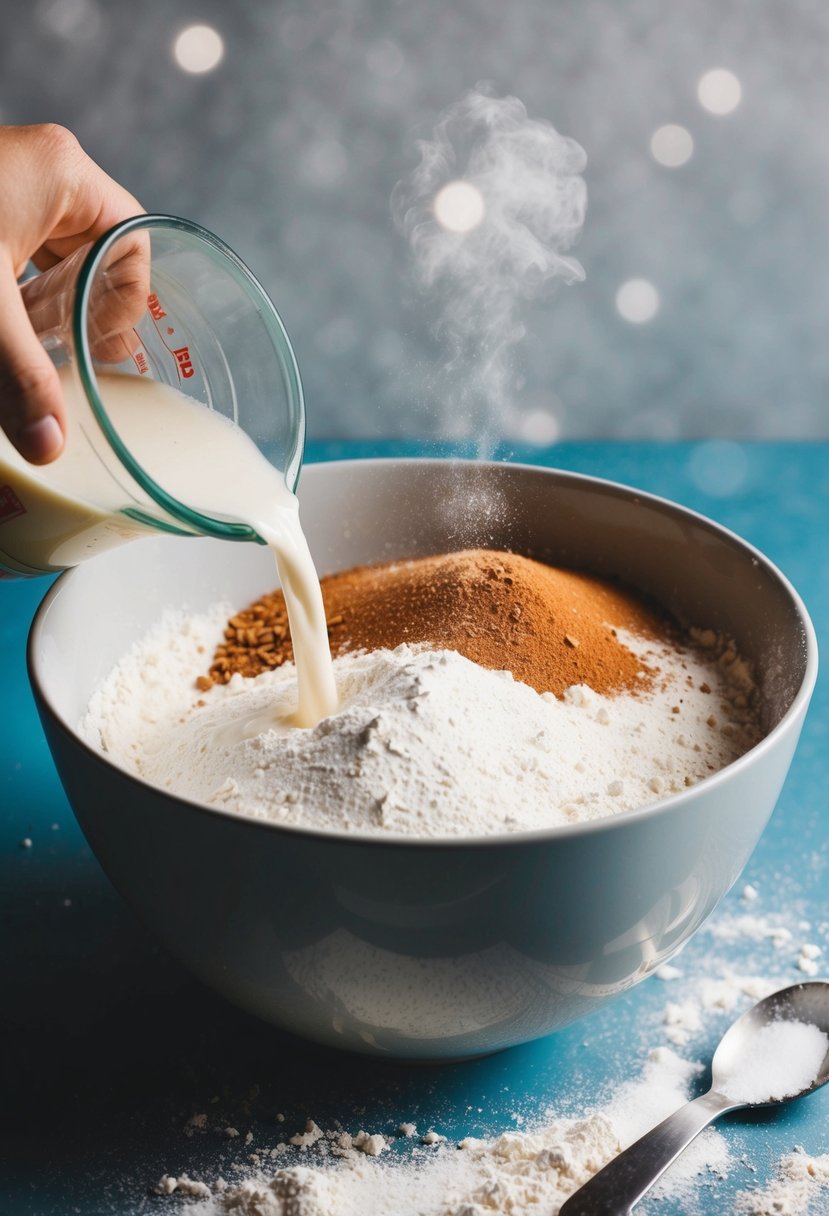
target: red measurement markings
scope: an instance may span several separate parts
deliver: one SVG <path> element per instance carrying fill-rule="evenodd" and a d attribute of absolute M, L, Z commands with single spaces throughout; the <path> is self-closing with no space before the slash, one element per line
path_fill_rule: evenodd
<path fill-rule="evenodd" d="M 148 297 L 147 305 L 151 316 L 155 321 L 159 321 L 167 315 L 162 306 L 156 293 L 151 293 Z"/>
<path fill-rule="evenodd" d="M 162 330 L 159 324 L 160 320 L 168 315 L 164 310 L 156 293 L 151 293 L 148 298 L 148 309 L 157 333 L 162 343 L 176 361 L 178 372 L 180 379 L 189 379 L 195 375 L 195 368 L 190 354 L 189 347 L 185 346 L 175 349 L 165 341 Z M 175 331 L 173 327 L 168 325 L 165 330 L 168 336 L 173 335 Z"/>
<path fill-rule="evenodd" d="M 0 487 L 0 523 L 7 522 L 22 515 L 26 514 L 26 508 L 20 500 L 14 490 L 10 485 L 4 485 Z"/>
<path fill-rule="evenodd" d="M 190 378 L 196 373 L 190 357 L 189 347 L 185 346 L 171 351 L 177 361 L 182 378 Z"/>

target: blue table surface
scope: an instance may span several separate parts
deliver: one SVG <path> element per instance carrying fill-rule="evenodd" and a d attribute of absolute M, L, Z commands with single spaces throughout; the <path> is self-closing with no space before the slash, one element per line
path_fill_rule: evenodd
<path fill-rule="evenodd" d="M 652 977 L 592 1016 L 550 1038 L 477 1061 L 426 1067 L 365 1060 L 304 1044 L 240 1013 L 201 987 L 158 947 L 106 880 L 73 818 L 43 738 L 28 686 L 24 652 L 27 630 L 48 580 L 0 584 L 0 705 L 0 777 L 3 1061 L 0 1211 L 16 1216 L 179 1211 L 178 1201 L 153 1197 L 147 1191 L 164 1171 L 214 1177 L 222 1151 L 227 1169 L 246 1152 L 232 1143 L 183 1135 L 184 1120 L 201 1109 L 275 1142 L 277 1110 L 293 1132 L 311 1115 L 321 1124 L 391 1132 L 405 1119 L 455 1137 L 493 1134 L 515 1125 L 515 1113 L 551 1106 L 568 1114 L 583 1112 L 627 1077 L 639 1076 L 649 1048 L 664 1039 L 662 1014 L 672 986 Z M 506 458 L 582 471 L 670 497 L 725 524 L 763 550 L 792 581 L 805 599 L 824 647 L 829 629 L 829 567 L 824 559 L 829 522 L 829 444 L 570 443 L 552 449 L 505 453 Z M 764 917 L 796 919 L 810 941 L 826 947 L 829 915 L 824 796 L 829 782 L 827 680 L 820 678 L 798 752 L 777 809 L 744 875 L 714 917 L 744 912 L 743 883 L 753 883 Z M 735 1192 L 768 1179 L 775 1160 L 799 1143 L 810 1153 L 829 1152 L 829 1092 L 822 1091 L 773 1114 L 731 1117 L 720 1126 L 735 1162 L 728 1176 L 700 1179 L 694 1199 L 670 1194 L 641 1204 L 643 1213 L 732 1212 Z M 793 983 L 805 977 L 796 968 L 796 954 L 756 940 L 750 948 L 739 938 L 731 946 L 735 970 L 748 960 Z M 418 444 L 319 443 L 310 445 L 306 460 L 378 455 L 435 454 Z M 708 1018 L 680 1053 L 706 1061 L 729 1019 Z M 686 979 L 706 975 L 712 941 L 704 928 L 680 957 Z M 811 1211 L 829 1211 L 826 1193 Z"/>

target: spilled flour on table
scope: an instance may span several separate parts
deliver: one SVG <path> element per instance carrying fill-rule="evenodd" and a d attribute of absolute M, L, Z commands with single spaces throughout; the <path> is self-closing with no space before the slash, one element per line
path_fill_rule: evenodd
<path fill-rule="evenodd" d="M 611 1084 L 609 1094 L 564 1114 L 555 1108 L 512 1116 L 517 1127 L 488 1139 L 447 1139 L 436 1126 L 420 1128 L 406 1119 L 389 1127 L 321 1127 L 312 1121 L 281 1136 L 227 1125 L 223 1117 L 198 1111 L 183 1125 L 185 1137 L 213 1135 L 241 1150 L 231 1169 L 220 1152 L 216 1172 L 165 1174 L 153 1188 L 158 1195 L 183 1198 L 187 1216 L 488 1216 L 493 1214 L 555 1216 L 565 1199 L 617 1153 L 705 1087 L 707 1060 L 721 1033 L 748 1006 L 769 993 L 803 979 L 801 960 L 806 956 L 818 967 L 829 926 L 811 926 L 789 915 L 757 913 L 762 897 L 748 884 L 739 903 L 729 914 L 723 911 L 642 991 L 669 999 L 643 1001 L 641 1044 L 614 1044 L 619 1058 L 607 1062 L 623 1075 L 622 1052 L 635 1062 L 634 1077 Z M 717 1203 L 717 1183 L 750 1165 L 757 1129 L 731 1121 L 728 1127 L 708 1128 L 679 1159 L 636 1211 L 658 1213 L 664 1200 L 678 1204 L 688 1216 L 727 1210 Z M 812 1216 L 829 1210 L 829 1156 L 812 1156 L 794 1143 L 773 1167 L 769 1180 L 731 1192 L 728 1210 L 743 1216 Z M 728 960 L 737 944 L 743 966 L 738 972 Z"/>
<path fill-rule="evenodd" d="M 810 1156 L 799 1146 L 793 1153 L 783 1156 L 777 1164 L 775 1177 L 766 1187 L 743 1191 L 736 1196 L 735 1211 L 746 1216 L 799 1216 L 806 1213 L 812 1213 L 817 1216 L 829 1207 L 829 1154 Z"/>
<path fill-rule="evenodd" d="M 491 1140 L 467 1138 L 456 1144 L 431 1131 L 420 1137 L 418 1145 L 405 1157 L 386 1158 L 391 1142 L 383 1135 L 320 1129 L 312 1122 L 286 1146 L 255 1154 L 260 1161 L 286 1159 L 294 1145 L 301 1152 L 315 1149 L 315 1165 L 289 1163 L 269 1174 L 263 1171 L 233 1187 L 217 1179 L 211 1187 L 187 1177 L 162 1177 L 158 1192 L 192 1194 L 208 1200 L 195 1210 L 205 1214 L 239 1213 L 248 1216 L 482 1216 L 486 1213 L 555 1212 L 569 1195 L 629 1143 L 686 1100 L 688 1082 L 702 1067 L 684 1060 L 668 1047 L 658 1047 L 650 1054 L 640 1078 L 622 1086 L 609 1104 L 580 1119 L 557 1119 L 535 1129 L 507 1132 Z M 690 1149 L 672 1183 L 688 1182 L 700 1169 L 725 1170 L 729 1158 L 725 1144 L 717 1131 L 709 1131 Z M 405 1125 L 404 1137 L 411 1138 L 410 1125 Z"/>

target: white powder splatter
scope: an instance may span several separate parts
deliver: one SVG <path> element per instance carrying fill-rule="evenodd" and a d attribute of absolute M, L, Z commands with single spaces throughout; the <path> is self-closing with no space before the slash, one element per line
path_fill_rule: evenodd
<path fill-rule="evenodd" d="M 799 1147 L 793 1153 L 783 1156 L 777 1164 L 775 1178 L 766 1186 L 760 1189 L 742 1191 L 736 1196 L 735 1211 L 743 1216 L 803 1216 L 807 1213 L 819 1214 L 826 1211 L 826 1192 L 829 1187 L 829 1154 L 810 1156 Z"/>
<path fill-rule="evenodd" d="M 688 1084 L 702 1066 L 684 1061 L 666 1047 L 652 1052 L 641 1077 L 622 1086 L 610 1104 L 581 1119 L 557 1119 L 535 1129 L 506 1132 L 492 1140 L 466 1139 L 456 1146 L 436 1132 L 422 1139 L 427 1147 L 382 1163 L 367 1159 L 356 1140 L 335 1131 L 319 1134 L 329 1147 L 326 1163 L 315 1168 L 291 1164 L 269 1177 L 259 1174 L 213 1196 L 208 1203 L 189 1208 L 193 1216 L 234 1213 L 244 1216 L 389 1216 L 484 1216 L 488 1213 L 556 1212 L 566 1198 L 622 1148 L 686 1100 Z M 701 1168 L 726 1168 L 727 1153 L 723 1139 L 716 1131 L 705 1132 L 672 1180 L 675 1188 L 692 1179 Z M 158 1193 L 173 1193 L 179 1181 L 164 1175 L 158 1185 Z M 185 1177 L 184 1188 L 193 1184 Z"/>
<path fill-rule="evenodd" d="M 683 1025 L 693 1050 L 706 1056 L 714 1029 L 762 997 L 796 979 L 796 962 L 757 924 L 794 934 L 811 929 L 792 918 L 784 925 L 784 914 L 747 922 L 740 912 L 721 911 L 685 949 L 686 964 L 669 986 L 677 999 L 649 1011 L 647 1000 L 637 1014 L 643 1042 L 657 1043 L 646 1054 L 638 1076 L 616 1083 L 609 1096 L 592 1109 L 585 1103 L 578 1117 L 565 1118 L 550 1110 L 532 1120 L 519 1111 L 513 1115 L 520 1128 L 489 1139 L 474 1139 L 422 1143 L 413 1122 L 400 1122 L 397 1140 L 374 1132 L 360 1131 L 353 1136 L 339 1128 L 324 1131 L 311 1121 L 288 1143 L 259 1147 L 245 1168 L 237 1165 L 232 1185 L 219 1178 L 207 1183 L 190 1175 L 164 1176 L 157 1185 L 157 1193 L 190 1195 L 189 1216 L 389 1216 L 485 1216 L 497 1212 L 520 1216 L 533 1211 L 555 1216 L 564 1200 L 603 1164 L 697 1092 L 704 1072 L 702 1062 L 682 1057 L 669 1045 L 672 1026 Z M 743 1216 L 811 1216 L 825 1209 L 829 1191 L 829 1156 L 812 1156 L 800 1149 L 781 1158 L 767 1184 L 738 1192 L 731 1209 Z M 735 1128 L 707 1129 L 671 1167 L 652 1194 L 656 1200 L 668 1197 L 688 1212 L 711 1209 L 702 1191 L 741 1167 L 739 1147 L 731 1151 Z M 729 952 L 736 945 L 747 971 L 737 971 L 717 949 L 725 941 Z M 199 1112 L 184 1123 L 184 1135 L 206 1129 L 207 1118 Z M 375 1135 L 383 1156 L 370 1156 L 364 1147 Z M 625 1040 L 624 1057 L 640 1055 L 635 1043 Z"/>

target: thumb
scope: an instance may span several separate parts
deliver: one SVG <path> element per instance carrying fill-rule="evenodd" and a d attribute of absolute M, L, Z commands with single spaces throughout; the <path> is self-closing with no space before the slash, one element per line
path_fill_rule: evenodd
<path fill-rule="evenodd" d="M 43 464 L 53 460 L 64 446 L 65 418 L 62 394 L 56 370 L 33 330 L 11 265 L 7 258 L 0 254 L 0 425 L 19 452 L 32 463 Z"/>

